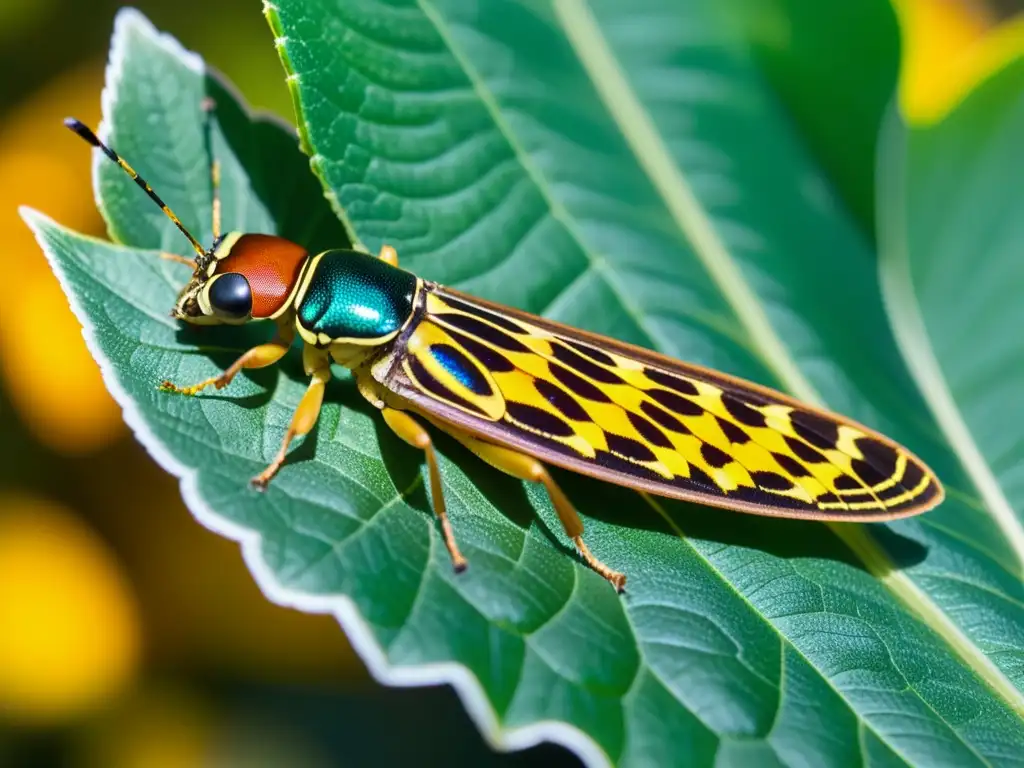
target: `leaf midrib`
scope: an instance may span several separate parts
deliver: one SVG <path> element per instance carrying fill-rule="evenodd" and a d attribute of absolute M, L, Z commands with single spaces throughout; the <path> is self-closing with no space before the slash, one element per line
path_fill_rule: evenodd
<path fill-rule="evenodd" d="M 801 373 L 765 314 L 762 303 L 747 283 L 728 250 L 716 235 L 712 222 L 689 189 L 684 174 L 666 148 L 649 117 L 615 60 L 592 15 L 580 0 L 555 0 L 555 13 L 582 66 L 616 125 L 691 246 L 755 343 L 766 365 L 795 396 L 817 406 L 823 404 L 820 396 Z M 1024 696 L 916 584 L 906 576 L 859 524 L 827 525 L 861 560 L 870 573 L 935 631 L 961 660 L 1018 714 L 1024 713 Z M 561 223 L 630 317 L 657 348 L 664 348 L 641 314 L 612 279 L 607 261 L 587 247 L 572 216 L 552 195 L 540 170 L 533 163 L 502 116 L 499 103 L 476 71 L 459 50 L 447 29 L 446 22 L 429 0 L 415 0 L 459 65 L 482 103 L 550 209 L 551 216 Z M 624 125 L 633 119 L 622 111 L 623 103 L 648 124 L 650 133 L 638 147 L 638 135 Z M 743 597 L 718 569 L 690 544 L 680 529 L 679 537 L 736 594 Z M 755 613 L 798 653 L 802 652 L 756 609 Z M 977 754 L 950 723 L 940 717 L 955 737 Z M 651 164 L 668 169 L 669 175 L 651 175 Z M 860 714 L 839 690 L 832 688 L 860 720 Z M 646 502 L 661 515 L 658 506 L 644 495 Z M 681 222 L 678 215 L 681 201 L 686 209 Z M 686 222 L 699 227 L 696 238 Z M 595 58 L 593 49 L 584 50 L 587 45 L 599 47 Z M 607 84 L 614 79 L 616 87 L 610 92 Z M 658 156 L 656 161 L 651 158 L 651 147 Z M 924 706 L 932 706 L 918 695 Z M 894 749 L 889 740 L 877 735 Z"/>

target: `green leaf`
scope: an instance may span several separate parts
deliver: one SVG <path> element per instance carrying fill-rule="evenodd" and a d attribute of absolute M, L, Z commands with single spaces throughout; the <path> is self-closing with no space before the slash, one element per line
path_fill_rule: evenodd
<path fill-rule="evenodd" d="M 321 199 L 319 188 L 306 169 L 292 129 L 272 115 L 251 115 L 221 78 L 207 71 L 199 56 L 185 51 L 170 36 L 158 34 L 144 18 L 131 10 L 118 15 L 103 96 L 104 121 L 99 136 L 128 158 L 200 242 L 212 241 L 212 184 L 210 178 L 210 148 L 221 163 L 221 192 L 224 228 L 283 235 L 316 250 L 331 247 L 349 247 L 352 240 Z M 160 210 L 141 195 L 131 179 L 98 152 L 93 155 L 99 205 L 113 239 L 142 248 L 191 253 L 181 235 Z M 202 101 L 208 98 L 215 102 L 215 120 L 206 120 Z"/>
<path fill-rule="evenodd" d="M 939 428 L 957 454 L 977 492 L 1000 529 L 998 541 L 989 542 L 995 557 L 1019 580 L 1024 568 L 1024 452 L 1019 427 L 1024 421 L 1024 337 L 1018 332 L 1024 320 L 1021 288 L 1024 283 L 1024 198 L 1020 193 L 1024 156 L 1020 141 L 1024 125 L 1024 60 L 1019 59 L 980 85 L 947 119 L 933 126 L 909 128 L 893 110 L 886 133 L 881 168 L 880 212 L 883 286 L 896 337 Z M 1024 588 L 1019 586 L 977 618 L 989 626 L 1022 622 L 1021 600 Z M 1017 647 L 1005 667 L 1019 686 L 1024 680 L 1024 658 Z"/>
<path fill-rule="evenodd" d="M 736 8 L 735 16 L 764 74 L 791 115 L 808 146 L 828 174 L 831 183 L 869 234 L 874 232 L 875 172 L 876 143 L 885 111 L 896 87 L 900 43 L 896 17 L 890 0 L 837 0 L 825 3 L 815 0 L 726 0 Z"/>
<path fill-rule="evenodd" d="M 901 440 L 938 470 L 951 492 L 948 503 L 920 518 L 872 528 L 771 520 L 658 501 L 562 473 L 558 477 L 585 517 L 590 548 L 631 578 L 624 597 L 574 559 L 542 491 L 498 475 L 440 436 L 449 513 L 471 569 L 453 575 L 423 491 L 421 456 L 391 436 L 343 376 L 331 386 L 321 420 L 264 496 L 250 491 L 246 481 L 270 460 L 305 385 L 295 354 L 277 369 L 240 377 L 225 391 L 188 399 L 157 393 L 160 379 L 189 383 L 218 372 L 259 335 L 259 329 L 180 330 L 165 316 L 188 271 L 138 247 L 182 249 L 183 240 L 130 181 L 101 170 L 100 202 L 122 247 L 85 239 L 34 213 L 26 213 L 87 330 L 87 337 L 136 434 L 181 481 L 187 502 L 202 523 L 238 540 L 260 586 L 275 601 L 336 615 L 376 676 L 395 684 L 453 683 L 489 740 L 508 749 L 549 738 L 570 746 L 591 764 L 1012 764 L 1024 751 L 1019 569 L 1000 529 L 915 389 L 887 325 L 869 248 L 796 137 L 765 81 L 727 37 L 715 4 L 519 3 L 395 3 L 280 0 L 267 8 L 299 110 L 300 133 L 330 199 L 370 249 L 393 243 L 407 266 L 426 277 L 822 401 Z M 212 86 L 197 60 L 178 51 L 134 13 L 121 13 L 117 26 L 105 111 L 118 147 L 203 236 L 209 187 L 199 102 Z M 286 196 L 275 185 L 300 176 L 304 162 L 292 146 L 264 152 L 245 116 L 219 94 L 214 150 L 225 165 L 225 225 L 289 234 L 325 205 L 311 178 Z"/>

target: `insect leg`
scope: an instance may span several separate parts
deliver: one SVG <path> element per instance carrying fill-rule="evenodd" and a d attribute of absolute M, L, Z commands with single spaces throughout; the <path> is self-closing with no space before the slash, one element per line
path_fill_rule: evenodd
<path fill-rule="evenodd" d="M 212 196 L 212 228 L 213 238 L 216 240 L 221 235 L 221 209 L 220 186 L 220 161 L 212 158 L 210 170 L 211 174 Z"/>
<path fill-rule="evenodd" d="M 446 510 L 440 473 L 437 462 L 435 450 L 428 432 L 410 415 L 404 411 L 385 406 L 382 411 L 385 422 L 400 438 L 409 444 L 424 451 L 426 457 L 431 487 L 431 494 L 435 513 L 439 520 L 444 541 L 450 555 L 456 573 L 465 570 L 468 563 L 458 548 Z"/>
<path fill-rule="evenodd" d="M 611 569 L 594 556 L 582 539 L 583 524 L 576 510 L 541 462 L 530 456 L 453 431 L 449 433 L 461 442 L 480 458 L 500 470 L 517 478 L 543 484 L 566 533 L 573 542 L 583 559 L 592 569 L 611 583 L 619 592 L 623 591 L 626 580 L 625 574 Z"/>
<path fill-rule="evenodd" d="M 173 253 L 161 252 L 159 256 L 163 259 L 174 262 L 184 264 L 194 270 L 197 266 L 195 260 L 191 258 L 181 256 Z"/>
<path fill-rule="evenodd" d="M 212 134 L 213 113 L 217 107 L 213 98 L 207 97 L 202 100 L 202 108 L 204 113 L 207 148 L 211 157 L 210 171 L 212 195 L 212 233 L 214 240 L 221 235 L 221 214 L 220 181 L 221 172 L 220 163 L 213 155 Z"/>
<path fill-rule="evenodd" d="M 287 352 L 290 347 L 294 332 L 290 323 L 279 327 L 278 335 L 271 341 L 252 348 L 239 357 L 230 367 L 221 374 L 190 386 L 182 387 L 165 380 L 159 387 L 161 391 L 192 396 L 212 384 L 218 389 L 226 387 L 242 369 L 257 369 L 272 365 L 280 360 Z"/>
<path fill-rule="evenodd" d="M 392 246 L 384 245 L 381 249 L 378 255 L 379 259 L 392 266 L 398 267 L 398 257 L 396 249 Z"/>
<path fill-rule="evenodd" d="M 294 413 L 279 450 L 271 464 L 262 472 L 251 480 L 251 484 L 259 490 L 263 490 L 285 462 L 290 443 L 296 437 L 306 435 L 314 426 L 318 418 L 323 401 L 325 387 L 331 376 L 329 355 L 326 350 L 321 350 L 311 346 L 305 346 L 303 352 L 303 360 L 306 373 L 312 377 L 310 383 Z"/>

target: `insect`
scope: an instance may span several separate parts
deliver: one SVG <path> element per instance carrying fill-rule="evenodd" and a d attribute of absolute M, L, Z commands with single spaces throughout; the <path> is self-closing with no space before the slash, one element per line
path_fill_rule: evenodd
<path fill-rule="evenodd" d="M 441 474 L 426 423 L 448 433 L 482 459 L 510 476 L 543 484 L 566 533 L 587 565 L 621 591 L 627 578 L 598 559 L 585 544 L 580 516 L 545 467 L 552 465 L 640 491 L 758 515 L 855 522 L 888 520 L 924 512 L 940 503 L 945 493 L 931 470 L 905 448 L 854 421 L 813 408 L 771 389 L 473 297 L 421 278 L 398 267 L 396 250 L 385 245 L 378 256 L 355 250 L 330 250 L 312 255 L 300 245 L 273 235 L 220 231 L 219 166 L 212 161 L 214 243 L 204 249 L 142 177 L 83 124 L 69 117 L 64 123 L 127 172 L 188 239 L 196 254 L 194 258 L 164 254 L 194 269 L 170 314 L 196 325 L 271 321 L 277 328 L 274 338 L 247 351 L 220 375 L 188 386 L 164 382 L 161 389 L 193 396 L 208 387 L 223 388 L 243 369 L 263 368 L 280 361 L 298 335 L 309 382 L 274 459 L 251 483 L 264 489 L 285 463 L 290 442 L 312 430 L 320 411 L 332 361 L 352 370 L 359 392 L 380 411 L 386 424 L 403 440 L 425 453 L 433 508 L 456 572 L 466 567 L 446 513 Z"/>

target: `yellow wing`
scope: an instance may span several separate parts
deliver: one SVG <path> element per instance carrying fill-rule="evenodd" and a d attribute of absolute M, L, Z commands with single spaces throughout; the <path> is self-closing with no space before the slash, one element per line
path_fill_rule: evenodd
<path fill-rule="evenodd" d="M 926 465 L 902 447 L 866 427 L 839 416 L 810 407 L 767 388 L 437 286 L 426 284 L 424 313 L 399 341 L 382 384 L 428 418 L 581 474 L 660 495 L 764 515 L 856 521 L 875 521 L 912 515 L 936 506 L 943 498 L 942 486 Z"/>

